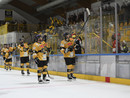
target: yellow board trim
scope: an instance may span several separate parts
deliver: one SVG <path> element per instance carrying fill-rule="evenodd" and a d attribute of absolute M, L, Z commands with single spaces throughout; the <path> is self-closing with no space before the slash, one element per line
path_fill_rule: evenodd
<path fill-rule="evenodd" d="M 126 79 L 118 78 L 110 78 L 110 83 L 122 84 L 129 85 L 130 85 L 130 79 Z"/>

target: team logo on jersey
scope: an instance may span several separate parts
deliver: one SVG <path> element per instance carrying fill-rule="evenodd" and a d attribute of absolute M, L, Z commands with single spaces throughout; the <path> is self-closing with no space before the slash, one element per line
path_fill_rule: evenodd
<path fill-rule="evenodd" d="M 73 44 L 70 42 L 66 45 L 71 46 Z"/>
<path fill-rule="evenodd" d="M 47 44 L 44 44 L 44 46 L 47 46 Z"/>
<path fill-rule="evenodd" d="M 45 45 L 40 45 L 41 48 L 45 47 L 43 46 Z"/>

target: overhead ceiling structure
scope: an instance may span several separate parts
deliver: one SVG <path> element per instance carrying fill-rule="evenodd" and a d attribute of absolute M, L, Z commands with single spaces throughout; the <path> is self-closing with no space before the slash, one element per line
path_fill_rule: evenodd
<path fill-rule="evenodd" d="M 98 1 L 96 0 L 0 0 L 0 5 L 4 5 L 2 6 L 0 6 L 0 8 L 4 8 L 8 5 L 11 10 L 11 6 L 13 10 L 17 9 L 18 13 L 24 12 L 24 13 L 28 14 L 28 17 L 30 14 L 30 17 L 34 18 L 38 21 L 37 22 L 41 21 L 45 21 L 47 18 L 51 16 L 51 17 L 56 15 L 60 15 L 60 16 L 65 18 L 66 16 L 66 12 L 74 10 L 78 8 L 85 7 L 91 8 L 89 7 L 91 7 L 91 3 Z M 7 7 L 6 9 L 8 9 Z"/>

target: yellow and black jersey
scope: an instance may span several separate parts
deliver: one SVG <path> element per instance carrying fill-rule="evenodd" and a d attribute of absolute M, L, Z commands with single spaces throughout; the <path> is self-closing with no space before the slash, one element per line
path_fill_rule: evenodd
<path fill-rule="evenodd" d="M 24 43 L 24 45 L 22 47 L 19 43 L 18 48 L 20 52 L 20 57 L 28 57 L 29 55 L 29 47 L 27 43 Z"/>
<path fill-rule="evenodd" d="M 63 40 L 61 41 L 60 50 L 61 52 L 64 56 L 64 58 L 71 58 L 75 57 L 75 55 L 74 44 L 75 44 L 73 39 L 71 38 L 70 37 L 69 41 Z"/>
<path fill-rule="evenodd" d="M 43 44 L 45 49 L 46 51 L 47 49 L 47 57 L 49 57 L 50 50 L 50 46 L 47 42 L 43 41 L 40 43 Z"/>
<path fill-rule="evenodd" d="M 13 51 L 17 48 L 13 47 L 15 48 L 11 47 L 9 47 L 8 51 L 6 51 L 5 58 L 7 59 L 11 59 L 13 55 Z"/>
<path fill-rule="evenodd" d="M 5 55 L 8 50 L 7 48 L 2 48 L 1 52 L 1 56 L 2 54 L 4 58 L 5 56 Z"/>
<path fill-rule="evenodd" d="M 45 43 L 43 42 L 40 43 L 36 42 L 33 44 L 33 49 L 32 47 L 33 52 L 33 56 L 34 60 L 36 57 L 41 61 L 46 61 L 47 59 L 47 48 L 45 47 Z M 44 44 L 43 45 L 43 43 L 44 43 Z"/>
<path fill-rule="evenodd" d="M 17 49 L 15 48 L 17 47 L 9 47 L 9 51 L 12 52 Z"/>

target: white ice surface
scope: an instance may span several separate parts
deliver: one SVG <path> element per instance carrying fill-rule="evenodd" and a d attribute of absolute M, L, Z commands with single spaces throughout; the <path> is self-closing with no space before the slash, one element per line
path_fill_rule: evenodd
<path fill-rule="evenodd" d="M 3 69 L 0 68 L 0 98 L 130 98 L 130 86 L 114 84 L 93 81 L 77 79 L 76 81 L 69 82 L 65 80 L 67 80 L 66 77 L 54 76 L 50 75 L 55 78 L 53 79 L 55 80 L 50 80 L 52 81 L 48 84 L 38 84 L 37 78 L 37 74 L 32 72 L 30 76 L 24 75 L 26 76 L 21 76 L 21 75 L 20 71 L 13 70 L 11 71 L 7 71 Z"/>

